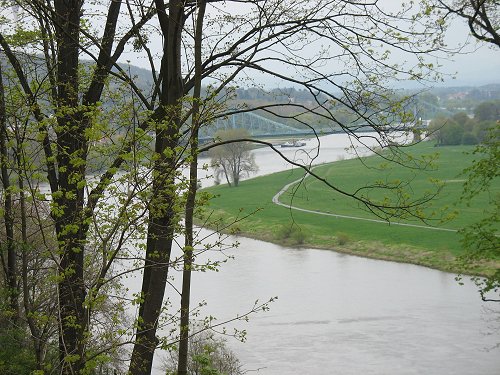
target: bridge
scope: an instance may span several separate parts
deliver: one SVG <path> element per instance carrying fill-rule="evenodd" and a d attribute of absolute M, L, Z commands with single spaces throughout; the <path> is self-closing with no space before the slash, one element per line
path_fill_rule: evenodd
<path fill-rule="evenodd" d="M 306 128 L 297 128 L 277 122 L 251 112 L 245 112 L 243 113 L 238 113 L 222 118 L 217 119 L 214 123 L 200 129 L 199 139 L 202 143 L 211 141 L 217 131 L 222 130 L 243 128 L 247 130 L 252 138 L 289 137 L 307 137 L 315 135 L 312 129 Z M 356 124 L 354 132 L 369 132 L 374 130 L 366 124 Z M 344 132 L 340 128 L 338 129 L 323 129 L 318 132 L 322 135 Z M 421 126 L 418 128 L 423 128 L 426 126 Z"/>
<path fill-rule="evenodd" d="M 242 128 L 247 130 L 253 138 L 259 138 L 268 137 L 291 136 L 300 136 L 314 134 L 310 129 L 299 129 L 269 119 L 251 112 L 245 112 L 243 113 L 238 113 L 228 116 L 225 118 L 218 118 L 215 122 L 204 128 L 200 132 L 200 138 L 212 138 L 217 131 Z"/>

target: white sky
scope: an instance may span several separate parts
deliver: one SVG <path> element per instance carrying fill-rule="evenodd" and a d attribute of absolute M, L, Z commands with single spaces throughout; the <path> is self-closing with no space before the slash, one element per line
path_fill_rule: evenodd
<path fill-rule="evenodd" d="M 437 64 L 442 65 L 441 71 L 450 75 L 444 77 L 444 82 L 435 84 L 441 86 L 478 85 L 482 85 L 490 83 L 496 83 L 500 84 L 500 47 L 490 45 L 486 43 L 478 41 L 470 35 L 469 29 L 465 20 L 457 18 L 453 20 L 447 31 L 445 41 L 449 48 L 456 50 L 463 46 L 461 52 L 449 57 L 442 56 L 436 60 Z M 380 4 L 389 10 L 396 11 L 406 1 L 396 0 L 380 0 Z"/>
<path fill-rule="evenodd" d="M 451 46 L 457 46 L 469 40 L 461 53 L 455 55 L 448 60 L 443 58 L 438 61 L 443 65 L 445 71 L 451 73 L 458 72 L 456 79 L 447 78 L 445 82 L 448 85 L 460 85 L 464 84 L 473 85 L 481 85 L 489 83 L 500 83 L 500 47 L 489 45 L 485 43 L 476 41 L 470 34 L 465 21 L 457 20 L 453 26 L 448 30 L 447 39 L 447 43 Z"/>
<path fill-rule="evenodd" d="M 474 38 L 470 37 L 465 21 L 461 20 L 455 20 L 454 24 L 448 30 L 446 42 L 450 48 L 457 48 L 462 45 L 469 39 L 469 43 L 462 49 L 462 52 L 450 57 L 441 56 L 433 61 L 436 65 L 441 65 L 441 72 L 448 74 L 443 76 L 444 82 L 429 84 L 431 86 L 439 86 L 482 85 L 490 83 L 500 83 L 500 48 L 496 47 L 491 47 L 483 43 L 476 42 Z M 145 58 L 132 54 L 126 54 L 122 61 L 129 60 L 130 64 L 145 68 L 150 68 Z M 400 1 L 388 0 L 383 0 L 386 6 L 394 11 L 401 3 Z M 415 82 L 407 83 L 401 82 L 396 86 L 407 87 L 415 87 Z M 161 39 L 157 38 L 153 35 L 149 35 L 151 40 L 155 40 L 155 45 L 161 45 Z M 239 6 L 234 3 L 227 2 L 225 7 Z M 266 86 L 277 86 L 273 82 L 265 81 Z"/>
<path fill-rule="evenodd" d="M 449 29 L 447 35 L 447 43 L 451 48 L 455 48 L 462 44 L 469 39 L 469 43 L 463 48 L 462 52 L 451 57 L 446 57 L 442 56 L 434 61 L 438 65 L 442 66 L 441 71 L 450 75 L 444 77 L 445 82 L 434 84 L 440 86 L 445 85 L 449 86 L 470 85 L 482 85 L 490 83 L 496 83 L 500 84 L 500 48 L 495 46 L 490 46 L 484 43 L 479 43 L 473 38 L 469 36 L 469 32 L 465 20 L 457 19 Z M 121 62 L 128 62 L 133 65 L 148 69 L 149 67 L 146 57 L 131 53 L 127 53 L 122 56 Z M 393 11 L 398 9 L 403 2 L 399 0 L 380 0 L 380 3 L 386 8 Z M 233 2 L 225 2 L 220 11 L 237 8 L 241 10 L 243 5 Z M 161 47 L 161 38 L 156 36 L 153 31 L 149 36 L 154 43 L 154 48 L 159 50 Z M 13 15 L 6 13 L 8 9 L 2 9 L 2 15 L 8 17 Z M 267 82 L 267 86 L 273 86 L 273 82 Z M 412 82 L 401 86 L 415 85 Z"/>

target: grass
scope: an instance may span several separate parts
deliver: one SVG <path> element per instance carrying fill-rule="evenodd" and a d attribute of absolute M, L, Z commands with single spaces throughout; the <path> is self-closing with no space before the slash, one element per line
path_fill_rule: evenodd
<path fill-rule="evenodd" d="M 237 221 L 232 230 L 248 236 L 287 245 L 299 245 L 330 249 L 363 256 L 419 264 L 447 271 L 460 272 L 460 266 L 453 260 L 463 253 L 458 232 L 451 232 L 326 216 L 293 210 L 273 204 L 271 198 L 287 184 L 303 176 L 303 170 L 296 169 L 243 181 L 238 188 L 230 188 L 224 185 L 205 189 L 215 195 L 206 213 L 210 212 L 210 226 L 215 227 L 216 223 Z M 340 161 L 316 168 L 315 172 L 346 192 L 353 192 L 365 185 L 376 186 L 382 183 L 399 185 L 403 184 L 408 196 L 397 194 L 398 189 L 389 190 L 376 187 L 359 191 L 362 196 L 378 201 L 404 200 L 413 199 L 435 193 L 441 186 L 439 195 L 423 208 L 419 209 L 418 214 L 431 218 L 430 225 L 441 228 L 458 229 L 481 218 L 483 210 L 488 207 L 488 194 L 483 194 L 470 206 L 459 201 L 465 176 L 461 176 L 462 169 L 471 164 L 473 156 L 468 154 L 473 148 L 469 146 L 460 146 L 435 148 L 431 143 L 425 142 L 408 149 L 410 164 L 423 155 L 435 155 L 426 159 L 433 162 L 426 170 L 412 169 L 386 163 L 382 158 L 373 156 L 361 159 Z M 295 185 L 280 197 L 280 202 L 315 211 L 347 215 L 369 219 L 377 218 L 360 203 L 333 190 L 320 181 L 308 177 L 299 185 Z M 486 274 L 498 265 L 498 260 L 478 265 L 473 272 Z M 428 225 L 411 217 L 402 217 L 395 221 L 421 225 Z M 500 186 L 496 185 L 493 190 L 500 193 Z"/>

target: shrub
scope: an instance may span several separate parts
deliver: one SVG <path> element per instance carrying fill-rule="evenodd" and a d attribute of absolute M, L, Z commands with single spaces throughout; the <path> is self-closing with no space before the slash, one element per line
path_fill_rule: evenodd
<path fill-rule="evenodd" d="M 227 346 L 226 341 L 222 338 L 218 337 L 211 331 L 205 330 L 189 338 L 188 363 L 188 375 L 242 375 L 244 372 L 239 360 L 236 356 Z M 178 351 L 177 348 L 173 347 L 169 351 L 169 357 L 164 359 L 164 368 L 167 375 L 176 375 Z M 195 324 L 193 330 L 197 329 Z"/>
<path fill-rule="evenodd" d="M 336 237 L 337 244 L 341 246 L 346 244 L 350 241 L 350 237 L 345 233 L 339 232 Z"/>
<path fill-rule="evenodd" d="M 285 244 L 292 245 L 300 245 L 304 243 L 307 237 L 307 235 L 304 230 L 300 227 L 296 225 L 282 225 L 276 230 L 275 235 L 275 239 L 283 241 L 287 243 Z"/>
<path fill-rule="evenodd" d="M 0 334 L 0 373 L 7 375 L 27 375 L 32 373 L 36 368 L 36 364 L 34 356 L 30 349 L 29 335 L 23 330 L 19 328 L 12 328 L 2 327 Z"/>
<path fill-rule="evenodd" d="M 302 229 L 297 227 L 296 230 L 292 231 L 291 239 L 293 244 L 298 245 L 300 245 L 304 243 L 306 238 L 306 233 Z"/>
<path fill-rule="evenodd" d="M 276 239 L 279 240 L 287 240 L 290 238 L 292 230 L 291 231 L 291 226 L 287 225 L 282 225 L 276 230 L 275 235 Z"/>

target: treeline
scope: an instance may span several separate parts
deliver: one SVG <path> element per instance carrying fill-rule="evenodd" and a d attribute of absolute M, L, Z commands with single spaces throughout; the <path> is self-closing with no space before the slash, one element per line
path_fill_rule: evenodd
<path fill-rule="evenodd" d="M 437 140 L 437 145 L 472 145 L 482 143 L 487 135 L 489 129 L 499 126 L 500 116 L 500 100 L 483 102 L 476 107 L 475 106 L 472 117 L 465 112 L 459 112 L 450 117 L 439 116 L 432 120 L 428 128 L 431 137 Z"/>

